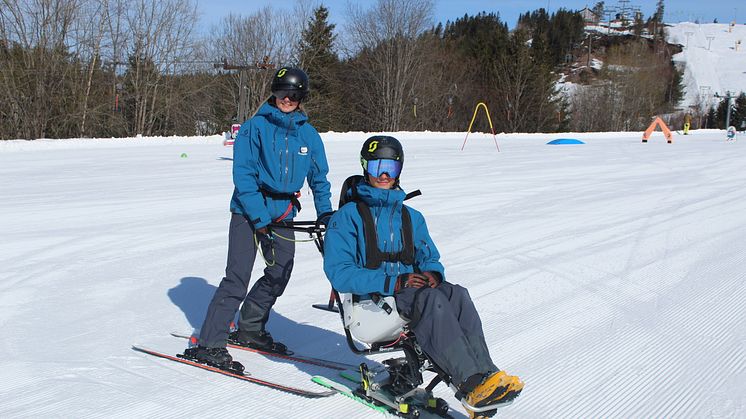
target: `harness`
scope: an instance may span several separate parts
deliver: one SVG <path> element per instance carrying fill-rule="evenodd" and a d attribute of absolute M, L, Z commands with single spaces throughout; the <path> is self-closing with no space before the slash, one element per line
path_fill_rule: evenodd
<path fill-rule="evenodd" d="M 401 232 L 402 240 L 402 247 L 400 251 L 396 252 L 384 252 L 379 249 L 378 243 L 376 226 L 369 206 L 358 197 L 356 186 L 363 177 L 360 175 L 354 175 L 349 177 L 344 183 L 342 193 L 340 197 L 340 209 L 346 202 L 355 202 L 357 210 L 363 222 L 363 231 L 365 239 L 366 249 L 366 262 L 365 267 L 368 269 L 375 269 L 379 268 L 382 262 L 400 262 L 407 265 L 414 265 L 415 259 L 415 254 L 413 232 L 411 216 L 407 207 L 403 205 L 401 218 L 402 226 Z M 421 191 L 417 190 L 406 195 L 405 200 L 421 195 Z M 347 198 L 347 191 L 351 189 L 351 197 Z"/>
<path fill-rule="evenodd" d="M 383 261 L 390 262 L 400 262 L 407 265 L 414 265 L 414 244 L 411 217 L 407 208 L 403 205 L 402 214 L 402 249 L 397 252 L 384 252 L 379 249 L 378 244 L 376 227 L 369 206 L 361 201 L 356 201 L 357 210 L 363 221 L 363 229 L 366 245 L 366 262 L 365 267 L 369 269 L 377 269 Z"/>
<path fill-rule="evenodd" d="M 343 184 L 338 207 L 340 208 L 349 202 L 355 202 L 357 210 L 363 222 L 363 231 L 366 247 L 366 260 L 365 269 L 378 269 L 382 262 L 399 262 L 409 265 L 415 266 L 415 255 L 413 231 L 410 212 L 406 206 L 402 205 L 402 227 L 401 231 L 402 243 L 402 249 L 397 252 L 383 252 L 378 247 L 377 232 L 375 223 L 369 206 L 358 197 L 357 186 L 363 179 L 363 175 L 354 175 L 347 178 Z M 372 301 L 388 314 L 392 314 L 393 308 L 377 293 L 371 293 L 370 297 Z M 416 190 L 407 194 L 404 199 L 405 201 L 422 194 L 420 190 Z M 353 303 L 360 302 L 360 295 L 352 295 Z M 419 318 L 413 319 L 414 323 L 410 322 L 415 325 Z M 350 191 L 350 197 L 348 197 L 348 191 Z"/>
<path fill-rule="evenodd" d="M 266 202 L 266 197 L 270 197 L 274 200 L 289 200 L 290 202 L 285 212 L 279 217 L 272 221 L 276 223 L 281 221 L 287 217 L 290 213 L 293 207 L 297 208 L 297 212 L 301 212 L 301 205 L 299 199 L 298 199 L 301 195 L 300 190 L 293 193 L 283 193 L 273 192 L 266 189 L 260 187 L 259 190 L 265 198 Z"/>

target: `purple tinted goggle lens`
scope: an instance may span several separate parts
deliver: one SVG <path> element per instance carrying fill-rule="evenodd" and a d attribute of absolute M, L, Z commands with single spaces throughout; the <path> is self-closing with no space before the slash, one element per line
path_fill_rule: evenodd
<path fill-rule="evenodd" d="M 388 159 L 380 159 L 378 160 L 371 160 L 367 162 L 366 172 L 371 175 L 375 177 L 380 177 L 383 173 L 387 173 L 389 177 L 393 178 L 397 178 L 401 172 L 402 168 L 402 164 L 400 161 Z"/>

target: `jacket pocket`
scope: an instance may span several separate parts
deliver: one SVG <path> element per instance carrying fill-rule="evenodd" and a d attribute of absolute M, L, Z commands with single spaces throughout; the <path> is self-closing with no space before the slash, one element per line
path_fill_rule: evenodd
<path fill-rule="evenodd" d="M 290 177 L 293 188 L 297 190 L 301 188 L 310 168 L 312 158 L 310 154 L 311 153 L 310 148 L 306 145 L 301 144 L 294 151 L 290 160 Z"/>

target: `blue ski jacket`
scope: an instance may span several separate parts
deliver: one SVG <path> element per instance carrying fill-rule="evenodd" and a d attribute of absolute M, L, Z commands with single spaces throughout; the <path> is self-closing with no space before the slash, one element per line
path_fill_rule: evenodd
<path fill-rule="evenodd" d="M 348 202 L 334 214 L 327 227 L 324 243 L 324 270 L 334 289 L 342 293 L 349 293 L 365 296 L 371 293 L 378 293 L 382 295 L 393 295 L 398 274 L 415 272 L 415 267 L 420 271 L 437 271 L 445 278 L 444 268 L 439 260 L 440 255 L 429 234 L 424 218 L 421 213 L 407 206 L 411 216 L 415 254 L 415 266 L 407 265 L 400 262 L 382 262 L 378 269 L 365 269 L 366 257 L 366 246 L 363 228 L 363 221 L 358 212 L 355 202 Z M 396 252 L 402 250 L 402 220 L 401 216 L 404 205 L 405 192 L 399 189 L 388 190 L 376 188 L 364 182 L 357 184 L 357 197 L 369 206 L 375 222 L 379 249 L 385 252 Z"/>
<path fill-rule="evenodd" d="M 286 114 L 266 101 L 254 116 L 242 124 L 234 144 L 233 169 L 233 182 L 235 186 L 230 205 L 231 212 L 245 215 L 256 228 L 262 228 L 284 214 L 291 202 L 289 197 L 267 196 L 271 194 L 291 194 L 301 189 L 305 179 L 313 192 L 315 209 L 318 215 L 332 211 L 331 202 L 330 184 L 327 179 L 328 165 L 322 141 L 316 129 L 308 123 L 306 114 L 298 109 Z M 296 208 L 292 208 L 292 212 L 284 219 L 289 220 L 297 214 Z"/>

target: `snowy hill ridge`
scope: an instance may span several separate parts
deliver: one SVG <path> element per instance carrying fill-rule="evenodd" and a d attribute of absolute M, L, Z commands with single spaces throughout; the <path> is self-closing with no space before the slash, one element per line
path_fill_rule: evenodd
<path fill-rule="evenodd" d="M 681 104 L 686 107 L 692 107 L 700 105 L 707 107 L 714 105 L 720 100 L 713 95 L 717 94 L 723 96 L 728 92 L 736 95 L 740 92 L 746 92 L 746 25 L 734 25 L 714 23 L 702 24 L 685 22 L 673 24 L 667 27 L 669 43 L 675 43 L 683 46 L 683 51 L 673 57 L 674 61 L 683 65 L 684 71 L 685 96 Z"/>

